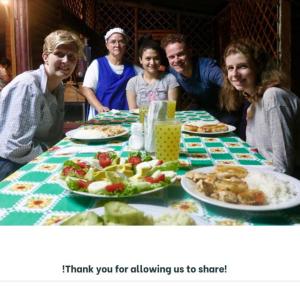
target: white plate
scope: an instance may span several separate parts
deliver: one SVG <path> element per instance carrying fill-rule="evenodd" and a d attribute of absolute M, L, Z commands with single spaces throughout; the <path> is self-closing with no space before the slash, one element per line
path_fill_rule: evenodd
<path fill-rule="evenodd" d="M 296 206 L 300 204 L 300 181 L 290 176 L 280 173 L 272 171 L 270 168 L 259 167 L 249 166 L 242 166 L 250 172 L 252 171 L 270 174 L 280 180 L 284 181 L 289 182 L 291 190 L 295 192 L 295 196 L 284 202 L 276 204 L 272 204 L 256 206 L 251 205 L 233 204 L 221 201 L 208 197 L 204 193 L 197 191 L 195 183 L 191 180 L 185 177 L 182 177 L 181 184 L 185 191 L 189 193 L 192 196 L 202 201 L 213 205 L 231 209 L 250 211 L 267 211 L 285 209 L 290 208 Z M 206 167 L 193 170 L 205 173 L 210 172 L 215 168 L 213 167 Z"/>
<path fill-rule="evenodd" d="M 175 210 L 170 208 L 160 206 L 143 204 L 128 204 L 131 206 L 141 211 L 146 215 L 150 215 L 154 218 L 160 217 L 161 216 L 165 214 L 169 214 L 172 215 L 177 213 L 178 211 Z M 209 225 L 210 223 L 202 218 L 196 214 L 192 213 L 193 214 L 190 213 L 186 214 L 195 220 L 196 224 L 197 225 Z M 100 216 L 104 215 L 104 207 L 98 207 L 100 208 L 96 208 L 88 210 L 86 211 L 88 212 L 93 212 Z M 69 219 L 70 217 L 65 220 L 58 223 L 61 224 L 65 221 Z"/>
<path fill-rule="evenodd" d="M 99 146 L 92 146 L 83 145 L 79 146 L 75 146 L 67 147 L 59 149 L 54 152 L 55 155 L 65 155 L 77 153 L 89 153 L 104 152 L 113 151 L 113 149 Z"/>
<path fill-rule="evenodd" d="M 123 126 L 124 132 L 121 133 L 114 136 L 103 137 L 97 136 L 85 139 L 84 139 L 81 137 L 76 136 L 76 134 L 80 128 L 79 128 L 66 132 L 66 136 L 74 140 L 83 141 L 93 142 L 104 141 L 111 139 L 117 138 L 125 135 L 129 133 L 129 130 Z"/>
<path fill-rule="evenodd" d="M 62 179 L 63 183 L 63 184 L 67 190 L 68 190 L 72 193 L 79 195 L 91 197 L 98 198 L 124 198 L 135 197 L 150 194 L 159 191 L 168 186 L 162 187 L 159 188 L 146 191 L 134 194 L 130 196 L 125 196 L 107 195 L 95 194 L 87 192 L 82 192 L 76 191 L 69 189 L 66 183 Z"/>
<path fill-rule="evenodd" d="M 201 126 L 209 124 L 216 124 L 221 122 L 215 121 L 192 121 L 190 122 L 185 122 L 182 127 L 182 131 L 188 133 L 202 135 L 213 135 L 224 134 L 232 132 L 236 130 L 236 127 L 231 125 L 226 124 L 226 125 L 228 128 L 229 129 L 225 131 L 211 132 L 198 132 L 186 130 L 184 129 L 184 125 L 190 125 Z M 197 124 L 198 123 L 200 124 Z"/>

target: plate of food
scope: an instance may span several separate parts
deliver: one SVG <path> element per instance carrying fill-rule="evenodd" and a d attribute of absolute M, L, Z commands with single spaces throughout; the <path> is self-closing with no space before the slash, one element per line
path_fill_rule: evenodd
<path fill-rule="evenodd" d="M 89 211 L 77 214 L 66 219 L 59 223 L 59 225 L 98 225 L 102 226 L 117 225 L 178 225 L 182 226 L 187 225 L 208 225 L 209 223 L 196 214 L 187 214 L 183 212 L 168 208 L 154 205 L 140 204 L 129 204 L 117 201 L 112 201 L 107 203 L 102 207 L 89 210 Z"/>
<path fill-rule="evenodd" d="M 284 209 L 293 207 L 300 204 L 300 181 L 290 176 L 276 172 L 269 168 L 250 166 L 218 165 L 214 167 L 208 167 L 196 169 L 187 173 L 181 180 L 181 184 L 185 191 L 194 197 L 202 201 L 213 205 L 231 209 L 251 211 L 267 211 Z"/>
<path fill-rule="evenodd" d="M 198 120 L 200 121 L 193 121 L 184 123 L 183 127 L 183 131 L 189 133 L 194 134 L 205 135 L 209 134 L 210 135 L 229 133 L 235 130 L 237 128 L 236 127 L 217 121 L 204 121 Z"/>
<path fill-rule="evenodd" d="M 165 162 L 153 158 L 146 153 L 138 152 L 130 152 L 127 158 L 120 158 L 115 151 L 110 151 L 106 152 L 100 152 L 96 153 L 95 157 L 90 159 L 78 159 L 68 160 L 64 162 L 60 175 L 60 180 L 62 180 L 62 185 L 71 192 L 75 194 L 97 198 L 130 197 L 144 195 L 158 191 L 174 183 L 177 178 L 176 172 L 179 167 L 179 161 L 171 161 Z"/>
<path fill-rule="evenodd" d="M 102 141 L 115 138 L 129 134 L 129 130 L 120 125 L 85 125 L 76 129 L 66 132 L 66 136 L 74 140 L 87 141 L 91 142 Z"/>

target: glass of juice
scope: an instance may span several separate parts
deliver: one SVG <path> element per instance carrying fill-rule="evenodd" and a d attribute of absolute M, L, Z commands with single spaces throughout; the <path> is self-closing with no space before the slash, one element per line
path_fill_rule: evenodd
<path fill-rule="evenodd" d="M 170 120 L 171 119 L 175 117 L 176 105 L 176 101 L 174 100 L 168 100 L 167 103 L 167 116 Z"/>
<path fill-rule="evenodd" d="M 139 119 L 140 123 L 142 123 L 143 125 L 144 121 L 145 115 L 147 115 L 149 108 L 149 106 L 143 105 L 139 107 Z"/>
<path fill-rule="evenodd" d="M 156 158 L 160 160 L 167 161 L 178 160 L 180 151 L 181 126 L 180 122 L 173 120 L 167 120 L 165 121 L 156 121 L 154 125 L 155 148 L 155 152 Z"/>

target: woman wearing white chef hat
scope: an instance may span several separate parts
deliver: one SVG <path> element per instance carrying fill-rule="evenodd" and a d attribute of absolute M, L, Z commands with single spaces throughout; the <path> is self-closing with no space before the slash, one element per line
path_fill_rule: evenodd
<path fill-rule="evenodd" d="M 118 27 L 108 30 L 104 37 L 106 46 L 108 53 L 106 56 L 100 57 L 94 60 L 88 68 L 84 79 L 82 91 L 90 105 L 88 119 L 94 118 L 97 113 L 109 111 L 111 109 L 128 110 L 125 87 L 129 79 L 137 74 L 139 68 L 124 60 L 128 38 L 124 30 Z"/>

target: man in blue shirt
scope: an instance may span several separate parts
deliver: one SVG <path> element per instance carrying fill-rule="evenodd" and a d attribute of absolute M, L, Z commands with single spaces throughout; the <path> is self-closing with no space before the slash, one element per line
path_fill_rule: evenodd
<path fill-rule="evenodd" d="M 230 114 L 220 109 L 219 104 L 219 96 L 220 90 L 223 84 L 223 74 L 221 68 L 217 65 L 216 61 L 210 58 L 191 58 L 188 49 L 184 35 L 178 34 L 170 34 L 163 38 L 161 44 L 165 51 L 170 66 L 169 70 L 176 78 L 178 82 L 185 92 L 190 96 L 191 100 L 187 108 L 191 110 L 197 110 L 202 109 L 207 111 L 221 121 L 233 125 L 238 126 L 241 118 L 241 113 L 239 112 Z"/>

